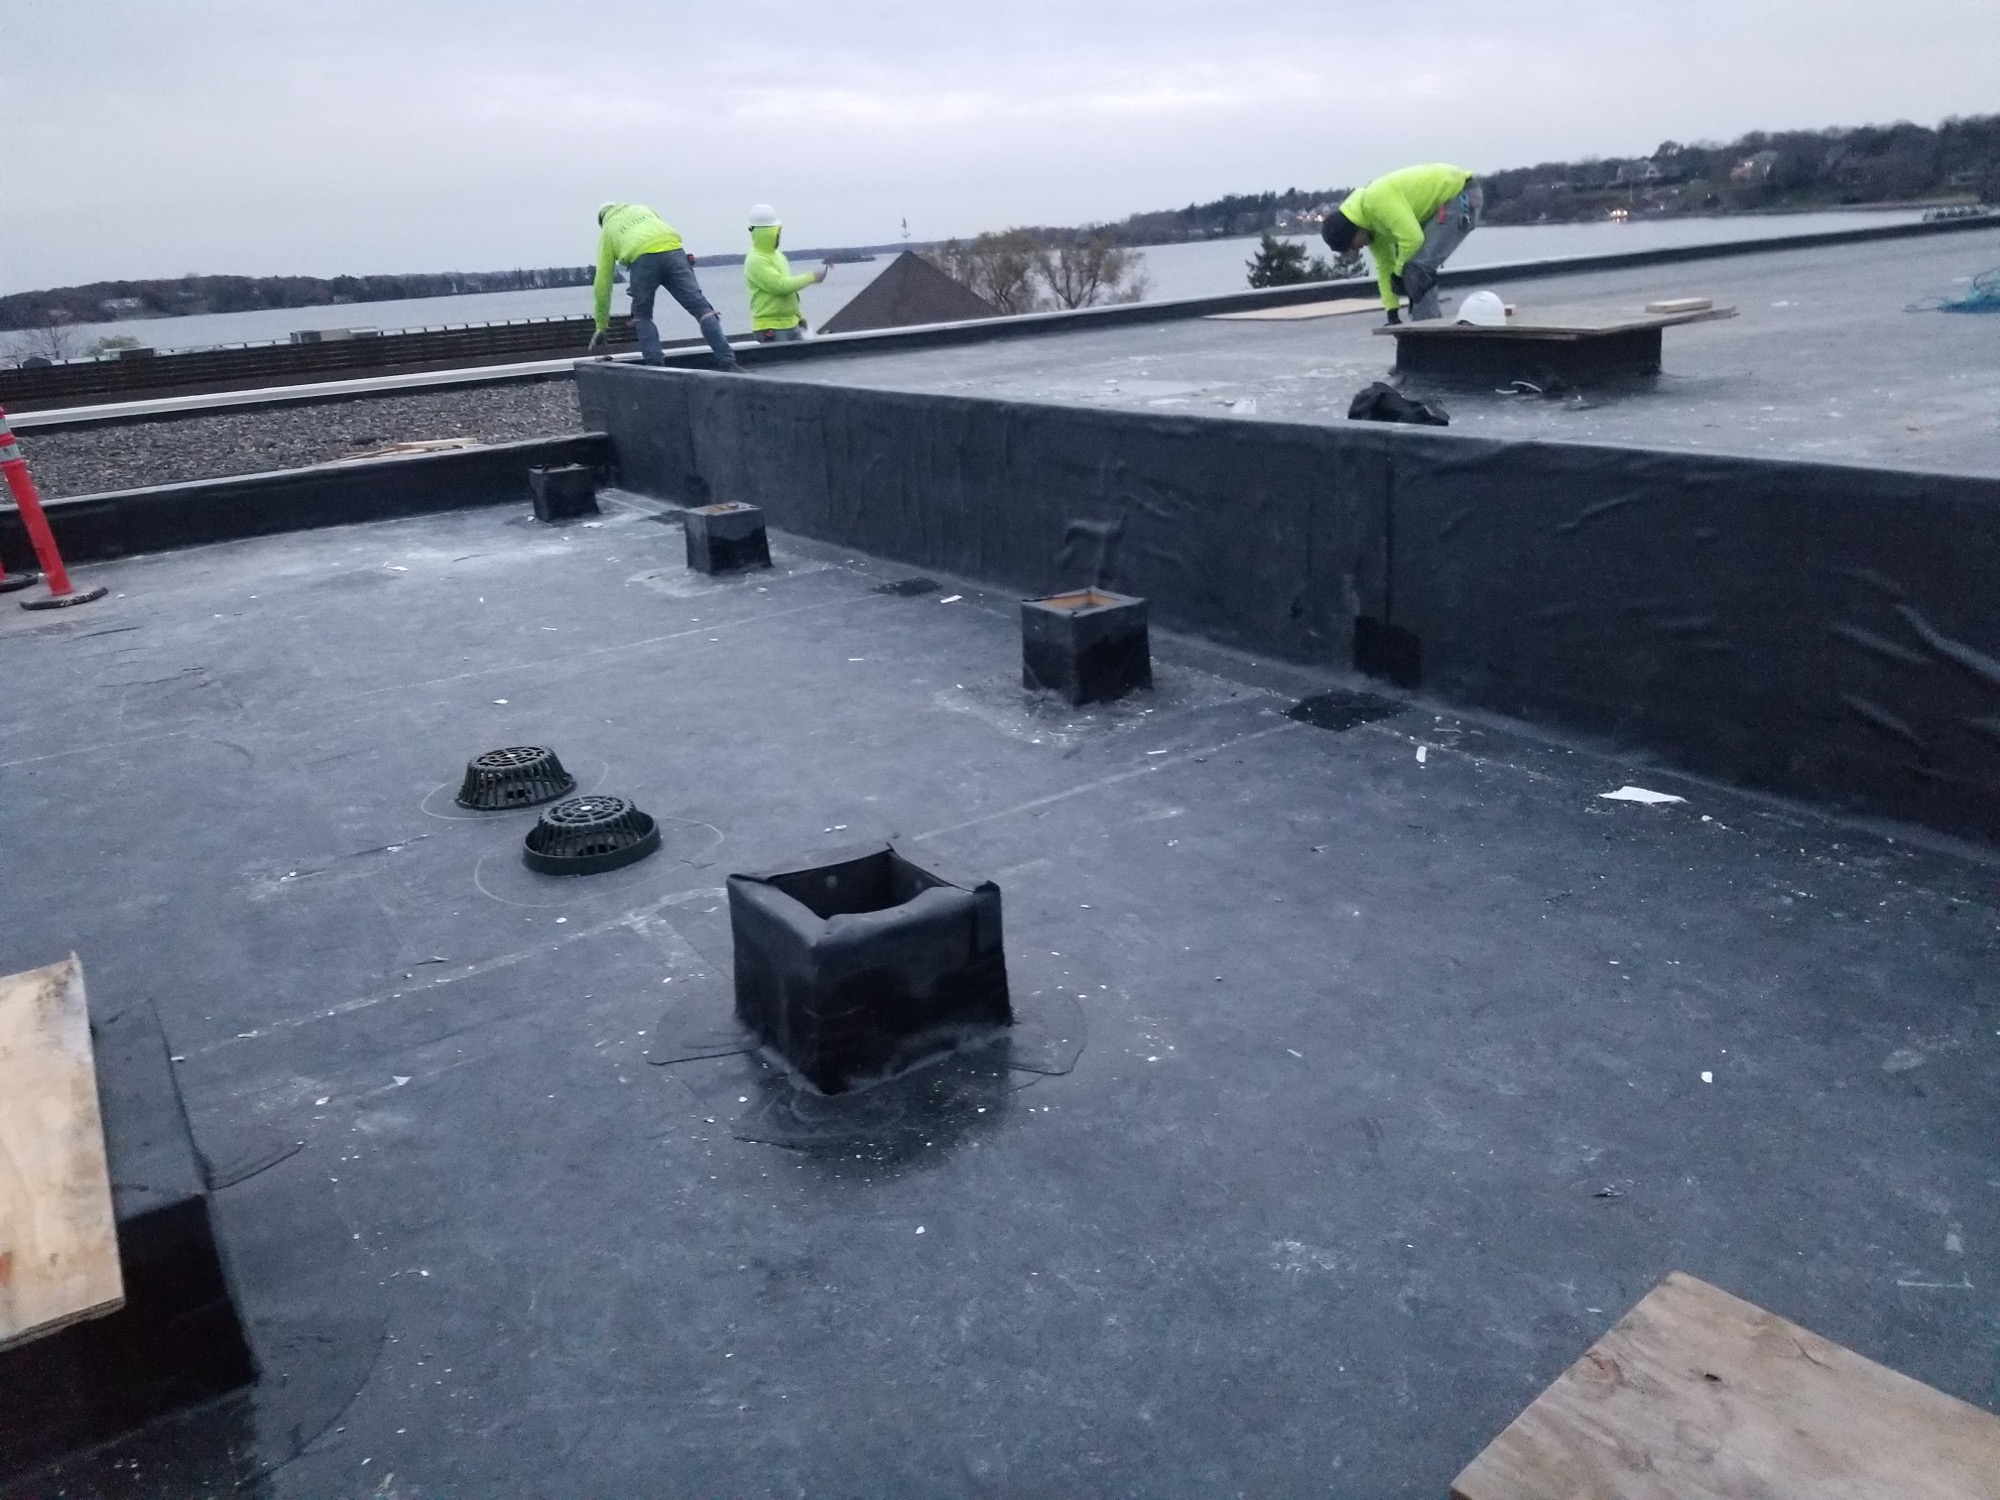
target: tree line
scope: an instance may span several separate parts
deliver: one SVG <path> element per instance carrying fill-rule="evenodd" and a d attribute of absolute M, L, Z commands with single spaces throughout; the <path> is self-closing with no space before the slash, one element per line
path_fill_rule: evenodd
<path fill-rule="evenodd" d="M 1935 128 L 1908 123 L 1792 132 L 1753 132 L 1726 143 L 1666 141 L 1645 157 L 1587 159 L 1483 172 L 1486 223 L 1511 224 L 1599 220 L 1618 208 L 1635 217 L 1790 209 L 1795 210 L 1928 200 L 2000 202 L 2000 114 L 1947 119 Z M 1292 190 L 1230 196 L 1176 210 L 1135 215 L 1102 231 L 1116 244 L 1151 244 L 1240 236 L 1294 228 L 1313 233 L 1322 214 L 1338 205 L 1351 189 Z"/>
<path fill-rule="evenodd" d="M 1588 222 L 1610 216 L 1659 217 L 1931 200 L 2000 202 L 2000 115 L 1948 119 L 1934 129 L 1909 123 L 1818 131 L 1754 132 L 1727 143 L 1663 143 L 1647 156 L 1549 163 L 1482 174 L 1486 223 Z M 1145 289 L 1134 248 L 1259 234 L 1267 238 L 1248 268 L 1252 286 L 1282 285 L 1359 274 L 1359 257 L 1331 263 L 1273 235 L 1288 233 L 1311 236 L 1351 189 L 1306 190 L 1293 187 L 1132 215 L 1115 223 L 1072 228 L 1021 227 L 933 247 L 928 258 L 1005 314 L 1139 298 Z"/>
<path fill-rule="evenodd" d="M 104 282 L 0 296 L 0 330 L 43 328 L 54 324 L 87 323 L 147 317 L 311 307 L 476 293 L 590 285 L 595 268 L 584 266 L 481 272 L 453 272 L 329 277 L 193 275 L 170 279 Z"/>
<path fill-rule="evenodd" d="M 1487 223 L 1514 224 L 1598 219 L 1620 209 L 1631 217 L 1755 211 L 1822 209 L 1856 205 L 1923 201 L 2000 202 L 2000 115 L 1948 119 L 1935 128 L 1910 123 L 1817 131 L 1753 132 L 1726 144 L 1665 141 L 1646 157 L 1551 163 L 1484 174 Z"/>

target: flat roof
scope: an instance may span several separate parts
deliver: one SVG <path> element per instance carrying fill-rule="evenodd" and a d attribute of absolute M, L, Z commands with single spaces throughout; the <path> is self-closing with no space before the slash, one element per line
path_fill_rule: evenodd
<path fill-rule="evenodd" d="M 1603 442 L 1986 475 L 2000 474 L 2000 345 L 1989 317 L 1908 310 L 1923 299 L 1962 294 L 1973 275 L 2000 264 L 2000 228 L 1900 241 L 1832 246 L 1490 284 L 1524 314 L 1641 312 L 1647 302 L 1697 295 L 1738 308 L 1739 317 L 1664 331 L 1664 373 L 1652 383 L 1547 396 L 1434 386 L 1412 379 L 1406 389 L 1438 395 L 1458 432 L 1484 436 Z M 1382 314 L 1376 310 L 1312 320 L 1201 319 L 791 363 L 765 377 L 1128 409 L 1327 423 L 1344 421 L 1351 397 L 1394 364 L 1393 340 L 1374 336 Z"/>
<path fill-rule="evenodd" d="M 1287 717 L 1299 697 L 1356 683 L 1156 636 L 1157 690 L 1081 713 L 1023 695 L 1016 600 L 952 580 L 887 593 L 909 570 L 781 536 L 774 571 L 717 581 L 686 572 L 675 516 L 632 498 L 591 524 L 540 528 L 517 506 L 282 536 L 89 567 L 111 598 L 55 618 L 0 609 L 0 829 L 15 856 L 0 895 L 0 968 L 80 953 L 96 1008 L 157 1002 L 173 1051 L 253 1334 L 293 1380 L 340 1386 L 269 1493 L 688 1495 L 1441 1495 L 1455 1472 L 1661 1276 L 1683 1268 L 1965 1400 L 1989 1404 L 2000 1289 L 1974 1273 L 2000 1238 L 1992 1139 L 2000 1117 L 2000 917 L 1990 863 L 1400 699 L 1344 730 Z M 857 1101 L 814 1106 L 746 1057 L 654 1066 L 648 1052 L 727 1021 L 732 961 L 724 876 L 887 835 L 1000 885 L 1023 1053 L 984 1052 Z M 529 873 L 518 855 L 532 812 L 468 815 L 450 800 L 469 756 L 523 742 L 554 746 L 585 789 L 630 795 L 667 830 L 661 853 L 616 873 L 562 881 Z M 249 1459 L 201 1427 L 181 1425 L 144 1452 L 162 1494 Z M 71 1466 L 69 1483 L 107 1483 L 117 1452 Z M 1687 799 L 1657 806 L 1605 797 L 1629 783 Z"/>

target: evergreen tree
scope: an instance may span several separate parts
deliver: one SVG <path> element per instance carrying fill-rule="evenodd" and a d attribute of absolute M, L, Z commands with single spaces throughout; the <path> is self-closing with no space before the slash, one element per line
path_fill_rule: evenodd
<path fill-rule="evenodd" d="M 1361 275 L 1361 259 L 1358 252 L 1349 252 L 1333 263 L 1319 255 L 1308 260 L 1305 247 L 1293 241 L 1282 241 L 1267 233 L 1262 236 L 1256 256 L 1248 264 L 1248 285 L 1253 288 L 1274 287 L 1332 280 Z"/>
<path fill-rule="evenodd" d="M 1279 240 L 1267 232 L 1262 236 L 1256 256 L 1247 264 L 1249 287 L 1264 288 L 1303 283 L 1311 279 L 1304 247 L 1296 242 Z"/>

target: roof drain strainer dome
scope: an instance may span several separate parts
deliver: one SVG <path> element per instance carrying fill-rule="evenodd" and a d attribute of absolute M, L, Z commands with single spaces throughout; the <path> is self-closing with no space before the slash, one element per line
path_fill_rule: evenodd
<path fill-rule="evenodd" d="M 635 862 L 658 849 L 661 841 L 657 822 L 621 796 L 589 795 L 560 802 L 544 811 L 524 842 L 524 860 L 530 869 L 553 875 L 577 875 L 604 872 Z"/>
<path fill-rule="evenodd" d="M 565 796 L 576 789 L 576 779 L 568 773 L 552 750 L 533 746 L 517 746 L 487 752 L 469 761 L 457 801 L 460 806 L 477 810 L 501 810 L 536 805 Z"/>

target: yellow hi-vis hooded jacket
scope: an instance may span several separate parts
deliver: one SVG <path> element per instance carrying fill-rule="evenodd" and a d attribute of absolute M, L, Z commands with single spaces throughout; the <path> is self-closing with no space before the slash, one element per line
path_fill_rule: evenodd
<path fill-rule="evenodd" d="M 751 247 L 743 267 L 755 331 L 790 329 L 802 321 L 799 303 L 799 290 L 814 283 L 815 277 L 809 274 L 796 275 L 791 272 L 787 258 L 778 248 L 780 226 L 757 226 L 750 229 Z"/>
<path fill-rule="evenodd" d="M 644 254 L 683 248 L 683 238 L 651 209 L 634 204 L 616 204 L 607 210 L 602 220 L 594 284 L 594 315 L 596 328 L 601 332 L 608 327 L 614 264 L 628 265 Z"/>
<path fill-rule="evenodd" d="M 1400 169 L 1373 180 L 1349 195 L 1338 208 L 1340 213 L 1371 235 L 1370 249 L 1384 306 L 1393 310 L 1400 304 L 1390 282 L 1423 245 L 1426 227 L 1446 203 L 1464 191 L 1473 174 L 1447 164 L 1429 164 Z"/>

